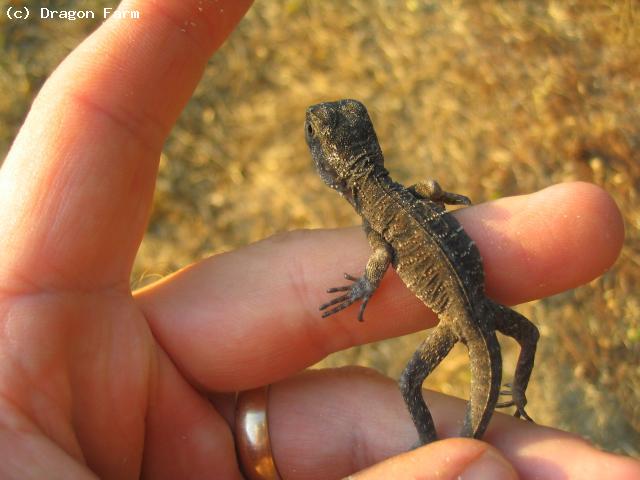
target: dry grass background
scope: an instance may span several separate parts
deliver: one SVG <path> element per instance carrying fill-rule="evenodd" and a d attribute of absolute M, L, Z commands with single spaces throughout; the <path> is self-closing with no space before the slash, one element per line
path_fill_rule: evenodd
<path fill-rule="evenodd" d="M 135 265 L 132 283 L 140 286 L 204 256 L 232 249 L 282 231 L 300 228 L 333 227 L 359 223 L 348 205 L 322 185 L 312 170 L 302 131 L 303 113 L 310 103 L 350 96 L 364 101 L 372 114 L 392 175 L 403 182 L 436 177 L 447 189 L 469 195 L 476 203 L 501 196 L 530 192 L 559 181 L 582 180 L 598 183 L 613 195 L 624 214 L 627 236 L 622 255 L 612 270 L 584 287 L 520 307 L 540 328 L 542 336 L 530 393 L 530 412 L 537 421 L 582 434 L 609 450 L 640 456 L 640 197 L 640 27 L 640 6 L 635 0 L 495 1 L 352 0 L 343 2 L 290 0 L 277 2 L 259 1 L 209 65 L 199 86 L 167 142 L 162 158 L 152 219 Z M 3 157 L 37 90 L 56 64 L 98 23 L 85 21 L 12 23 L 0 19 L 0 151 Z M 396 377 L 424 333 L 352 349 L 329 357 L 322 365 L 366 364 Z M 427 385 L 464 397 L 468 389 L 466 353 L 459 348 L 437 371 Z M 115 2 L 97 1 L 56 1 L 56 8 L 98 8 Z M 514 348 L 507 345 L 506 372 L 512 368 Z M 12 1 L 17 5 L 44 6 L 54 2 Z"/>

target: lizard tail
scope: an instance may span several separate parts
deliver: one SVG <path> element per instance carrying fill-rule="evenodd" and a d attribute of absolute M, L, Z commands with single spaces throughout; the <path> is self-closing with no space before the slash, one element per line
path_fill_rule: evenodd
<path fill-rule="evenodd" d="M 460 435 L 466 437 L 480 438 L 484 433 L 495 408 L 498 398 L 501 384 L 502 362 L 500 348 L 495 332 L 491 331 L 487 333 L 477 329 L 472 335 L 477 338 L 464 338 L 465 342 L 469 351 L 471 370 L 471 384 L 470 397 L 463 426 Z"/>

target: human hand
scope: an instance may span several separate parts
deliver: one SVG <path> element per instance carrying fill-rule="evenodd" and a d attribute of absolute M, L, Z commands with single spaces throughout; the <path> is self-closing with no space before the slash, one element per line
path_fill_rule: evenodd
<path fill-rule="evenodd" d="M 297 373 L 330 352 L 353 345 L 425 328 L 435 321 L 392 274 L 384 281 L 364 325 L 354 322 L 351 310 L 327 322 L 318 318 L 317 307 L 338 270 L 360 267 L 369 247 L 359 230 L 300 232 L 275 238 L 195 264 L 134 295 L 129 288 L 130 268 L 147 223 L 158 160 L 164 139 L 199 78 L 209 55 L 221 44 L 250 3 L 221 0 L 217 2 L 125 2 L 122 8 L 142 10 L 139 22 L 108 21 L 69 56 L 44 85 L 0 172 L 0 322 L 0 445 L 2 478 L 240 478 L 232 432 L 233 392 L 271 383 L 270 429 L 276 461 L 284 479 L 336 478 L 355 472 L 406 450 L 416 435 L 393 382 L 363 369 Z M 561 185 L 540 193 L 477 206 L 457 213 L 485 255 L 489 290 L 502 301 L 516 302 L 564 290 L 594 277 L 614 260 L 622 237 L 618 212 L 608 196 L 592 185 Z M 602 453 L 572 436 L 496 414 L 485 439 L 498 447 L 524 478 L 538 474 L 552 479 L 587 471 L 590 476 L 638 477 L 639 466 L 633 460 Z M 394 478 L 408 477 L 453 468 L 459 471 L 489 447 L 486 443 L 453 438 L 387 460 L 358 478 Z M 463 414 L 460 403 L 437 394 L 427 394 L 440 432 L 453 435 Z M 492 246 L 497 242 L 504 247 L 498 255 Z M 576 213 L 588 220 L 576 225 Z M 489 456 L 504 462 L 496 450 Z"/>

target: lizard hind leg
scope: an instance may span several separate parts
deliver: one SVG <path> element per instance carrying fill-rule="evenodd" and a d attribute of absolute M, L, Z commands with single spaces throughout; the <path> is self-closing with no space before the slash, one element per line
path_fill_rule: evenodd
<path fill-rule="evenodd" d="M 437 436 L 433 420 L 424 400 L 422 390 L 422 385 L 425 379 L 437 366 L 449 352 L 459 339 L 450 328 L 440 324 L 418 348 L 404 370 L 399 380 L 399 384 L 401 392 L 419 436 L 418 446 L 437 440 Z"/>
<path fill-rule="evenodd" d="M 532 372 L 537 344 L 539 337 L 539 332 L 536 326 L 525 317 L 514 310 L 491 301 L 491 307 L 494 311 L 496 329 L 505 335 L 512 337 L 519 343 L 521 350 L 517 362 L 516 369 L 510 391 L 512 397 L 510 401 L 500 403 L 496 406 L 500 408 L 512 406 L 516 407 L 515 416 L 524 418 L 529 421 L 533 421 L 525 410 L 527 401 L 525 393 Z"/>

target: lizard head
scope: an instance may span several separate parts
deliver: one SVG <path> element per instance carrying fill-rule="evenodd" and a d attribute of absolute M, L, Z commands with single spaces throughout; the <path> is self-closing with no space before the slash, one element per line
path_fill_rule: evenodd
<path fill-rule="evenodd" d="M 377 166 L 383 168 L 383 158 L 373 126 L 365 106 L 357 100 L 346 99 L 333 102 L 322 103 L 309 107 L 306 112 L 305 135 L 316 169 L 324 182 L 344 195 L 350 196 L 353 188 L 353 180 L 360 174 Z"/>

